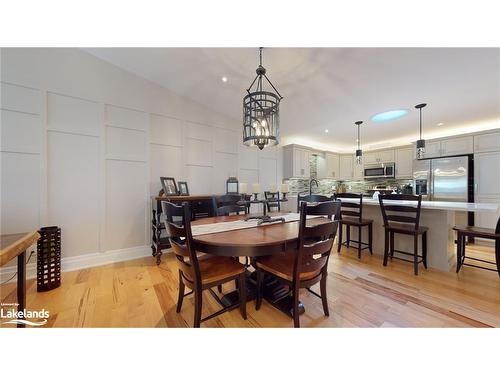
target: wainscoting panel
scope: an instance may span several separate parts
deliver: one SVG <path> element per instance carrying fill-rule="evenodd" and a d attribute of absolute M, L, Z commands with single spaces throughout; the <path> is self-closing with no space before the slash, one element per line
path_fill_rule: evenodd
<path fill-rule="evenodd" d="M 152 114 L 151 117 L 150 140 L 151 143 L 164 145 L 177 146 L 182 146 L 182 128 L 183 124 L 181 120 L 160 115 Z"/>
<path fill-rule="evenodd" d="M 40 155 L 16 153 L 1 152 L 1 158 L 0 162 L 1 166 L 1 230 L 2 234 L 8 234 L 32 231 L 38 229 L 40 225 L 40 196 L 41 186 Z"/>
<path fill-rule="evenodd" d="M 6 151 L 32 153 L 40 153 L 42 144 L 41 142 L 43 130 L 39 115 L 1 109 L 0 112 L 1 121 L 0 122 L 1 126 L 0 130 L 1 134 L 1 150 Z"/>
<path fill-rule="evenodd" d="M 8 83 L 0 82 L 1 96 L 0 108 L 15 111 L 17 111 L 34 114 L 40 114 L 42 107 L 42 98 L 40 90 L 35 89 Z"/>
<path fill-rule="evenodd" d="M 105 250 L 121 249 L 145 245 L 146 244 L 145 231 L 146 209 L 150 210 L 150 205 L 149 201 L 146 197 L 146 187 L 147 183 L 146 178 L 146 163 L 139 162 L 112 160 L 107 160 L 106 163 L 106 232 Z"/>
<path fill-rule="evenodd" d="M 243 169 L 259 169 L 259 165 L 258 161 L 259 157 L 259 152 L 258 148 L 254 147 L 250 147 L 246 146 L 239 142 L 239 167 Z"/>
<path fill-rule="evenodd" d="M 99 158 L 99 137 L 78 135 L 49 131 L 47 156 L 48 160 L 48 224 L 61 227 L 63 257 L 80 255 L 99 251 L 100 211 L 101 204 L 100 199 Z"/>
<path fill-rule="evenodd" d="M 186 141 L 186 152 L 187 158 L 186 165 L 205 166 L 212 166 L 212 142 L 195 139 L 188 138 Z"/>
<path fill-rule="evenodd" d="M 185 179 L 183 168 L 182 152 L 182 148 L 176 147 L 152 144 L 150 146 L 150 191 L 151 195 L 156 195 L 161 189 L 160 177 L 174 177 L 177 181 L 181 181 Z"/>
<path fill-rule="evenodd" d="M 214 147 L 215 151 L 219 152 L 223 152 L 237 154 L 238 152 L 238 146 L 241 141 L 240 136 L 241 138 L 241 132 L 234 131 L 220 128 L 214 128 Z"/>
<path fill-rule="evenodd" d="M 277 184 L 277 162 L 275 158 L 259 157 L 259 181 L 261 185 L 261 190 L 268 190 L 271 183 L 272 184 Z"/>
<path fill-rule="evenodd" d="M 99 136 L 101 132 L 103 119 L 102 106 L 98 103 L 91 101 L 53 93 L 47 93 L 47 125 L 50 130 L 58 130 L 66 132 L 89 135 Z"/>
<path fill-rule="evenodd" d="M 237 155 L 225 153 L 215 152 L 214 155 L 214 168 L 212 178 L 212 182 L 213 192 L 216 194 L 222 194 L 226 192 L 226 181 L 228 177 L 233 176 L 237 177 L 238 168 L 238 164 Z"/>
<path fill-rule="evenodd" d="M 131 160 L 146 161 L 146 133 L 142 131 L 130 129 L 119 128 L 111 126 L 106 126 L 106 157 L 109 158 L 125 160 Z"/>
<path fill-rule="evenodd" d="M 111 105 L 105 105 L 105 124 L 107 125 L 132 129 L 141 130 L 145 131 L 149 126 L 149 116 L 147 113 L 134 110 Z"/>
<path fill-rule="evenodd" d="M 259 170 L 257 169 L 244 169 L 240 168 L 239 170 L 238 177 L 239 182 L 243 182 L 249 184 L 247 185 L 248 193 L 252 193 L 252 188 L 251 184 L 254 183 L 258 183 L 259 181 Z"/>
<path fill-rule="evenodd" d="M 195 123 L 187 121 L 186 124 L 187 124 L 187 128 L 186 137 L 189 138 L 208 141 L 212 141 L 213 140 L 213 136 L 214 128 L 211 126 L 200 124 Z"/>
<path fill-rule="evenodd" d="M 186 166 L 186 180 L 188 183 L 191 195 L 199 195 L 212 194 L 213 190 L 211 185 L 212 179 L 213 169 L 212 167 L 196 166 Z"/>

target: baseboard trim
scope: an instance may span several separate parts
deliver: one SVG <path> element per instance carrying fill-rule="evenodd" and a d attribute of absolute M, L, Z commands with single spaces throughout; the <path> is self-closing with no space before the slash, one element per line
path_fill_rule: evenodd
<path fill-rule="evenodd" d="M 113 250 L 102 252 L 93 253 L 77 256 L 63 258 L 61 261 L 61 266 L 62 272 L 72 271 L 109 264 L 119 262 L 151 256 L 151 246 L 140 246 L 131 248 Z M 17 272 L 17 266 L 13 266 L 0 268 L 0 283 L 4 283 Z M 26 267 L 26 271 L 27 279 L 31 279 L 36 278 L 36 262 L 30 262 Z M 10 282 L 16 282 L 16 277 Z"/>

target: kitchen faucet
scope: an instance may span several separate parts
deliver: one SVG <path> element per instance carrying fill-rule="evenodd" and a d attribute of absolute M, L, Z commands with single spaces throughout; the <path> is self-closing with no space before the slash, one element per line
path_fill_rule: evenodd
<path fill-rule="evenodd" d="M 309 186 L 309 195 L 312 195 L 312 187 L 313 181 L 318 189 L 319 186 L 318 181 L 318 180 L 314 178 L 311 178 Z"/>

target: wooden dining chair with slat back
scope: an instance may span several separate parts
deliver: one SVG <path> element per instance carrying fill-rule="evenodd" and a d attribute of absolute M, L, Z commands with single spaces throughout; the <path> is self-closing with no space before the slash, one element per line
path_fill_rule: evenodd
<path fill-rule="evenodd" d="M 233 214 L 239 215 L 241 213 L 246 214 L 247 212 L 246 204 L 241 203 L 244 199 L 241 195 L 237 194 L 227 194 L 217 197 L 213 197 L 213 210 L 216 216 L 227 216 Z"/>
<path fill-rule="evenodd" d="M 297 212 L 301 212 L 300 211 L 301 202 L 316 203 L 323 202 L 332 201 L 334 200 L 333 196 L 328 197 L 328 196 L 321 195 L 317 194 L 307 195 L 302 195 L 298 194 L 297 199 Z"/>
<path fill-rule="evenodd" d="M 260 258 L 256 260 L 257 278 L 257 291 L 256 310 L 260 309 L 262 301 L 262 286 L 265 273 L 271 274 L 290 287 L 293 299 L 293 307 L 292 311 L 294 322 L 294 327 L 299 327 L 299 289 L 305 288 L 314 295 L 321 298 L 325 316 L 329 316 L 326 287 L 328 274 L 327 270 L 329 257 L 338 226 L 338 219 L 340 215 L 340 202 L 329 201 L 315 204 L 301 203 L 300 212 L 298 246 L 296 250 L 287 251 L 281 254 Z M 309 288 L 320 282 L 320 295 Z M 323 218 L 306 219 L 310 215 L 316 215 L 323 216 Z"/>
<path fill-rule="evenodd" d="M 282 210 L 281 209 L 280 200 L 280 193 L 278 192 L 273 192 L 265 191 L 264 194 L 266 202 L 267 208 L 267 212 L 272 212 L 273 210 L 278 211 Z"/>
<path fill-rule="evenodd" d="M 179 269 L 179 291 L 176 311 L 180 313 L 184 297 L 194 293 L 195 304 L 194 321 L 194 327 L 199 327 L 202 322 L 226 312 L 229 308 L 224 308 L 206 317 L 201 318 L 202 306 L 202 292 L 207 289 L 220 303 L 219 296 L 210 288 L 238 279 L 239 293 L 239 305 L 241 316 L 247 320 L 246 308 L 245 266 L 229 257 L 217 256 L 198 257 L 194 248 L 191 227 L 191 215 L 188 202 L 183 203 L 181 207 L 165 201 L 161 204 L 166 217 L 166 226 L 170 235 L 170 241 Z M 185 294 L 185 286 L 192 290 Z M 180 221 L 172 219 L 181 217 Z"/>
<path fill-rule="evenodd" d="M 414 268 L 414 274 L 418 276 L 418 265 L 421 261 L 426 269 L 427 267 L 427 227 L 420 226 L 420 218 L 422 195 L 387 194 L 378 196 L 383 218 L 385 234 L 385 239 L 384 258 L 383 265 L 386 266 L 389 257 L 409 262 L 413 262 Z M 394 249 L 394 237 L 395 233 L 412 236 L 414 240 L 413 253 Z M 422 255 L 418 255 L 418 237 L 422 235 Z M 404 254 L 413 257 L 413 260 L 402 258 L 394 257 L 394 253 Z M 403 203 L 400 201 L 406 201 L 409 203 Z"/>
<path fill-rule="evenodd" d="M 341 215 L 338 232 L 338 247 L 337 251 L 340 252 L 342 245 L 346 245 L 349 249 L 351 241 L 357 244 L 358 256 L 359 260 L 361 257 L 361 250 L 368 249 L 372 255 L 373 231 L 373 220 L 363 218 L 363 198 L 362 194 L 346 193 L 338 193 L 334 195 L 334 199 L 341 201 Z M 358 228 L 358 240 L 351 240 L 351 226 Z M 362 241 L 362 232 L 364 227 L 368 227 L 368 243 Z M 343 242 L 343 225 L 346 225 L 346 241 Z M 346 199 L 357 200 L 348 202 L 342 199 Z"/>

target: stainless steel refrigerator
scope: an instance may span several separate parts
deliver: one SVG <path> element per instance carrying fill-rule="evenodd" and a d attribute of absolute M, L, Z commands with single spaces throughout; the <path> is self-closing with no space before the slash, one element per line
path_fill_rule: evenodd
<path fill-rule="evenodd" d="M 422 194 L 424 199 L 436 201 L 446 201 L 469 202 L 473 202 L 473 167 L 472 156 L 459 156 L 422 160 L 415 160 L 413 165 L 414 185 L 416 194 Z"/>

